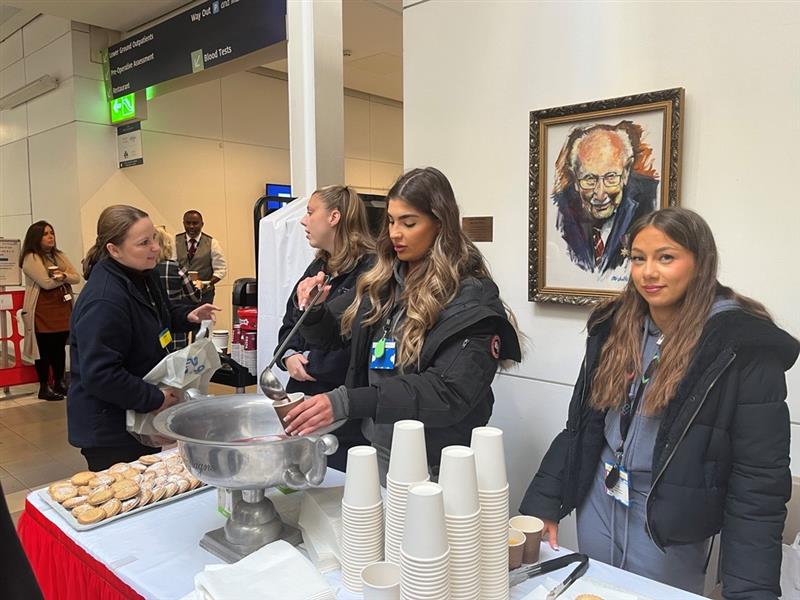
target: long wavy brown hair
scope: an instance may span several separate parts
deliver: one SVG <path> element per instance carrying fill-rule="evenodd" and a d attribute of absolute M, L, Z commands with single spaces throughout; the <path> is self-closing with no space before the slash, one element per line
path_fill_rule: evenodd
<path fill-rule="evenodd" d="M 397 364 L 402 367 L 417 365 L 427 332 L 432 328 L 444 307 L 454 299 L 464 278 L 471 276 L 482 278 L 490 277 L 489 270 L 481 253 L 462 231 L 457 203 L 450 183 L 438 169 L 429 167 L 413 169 L 401 176 L 387 194 L 388 203 L 395 199 L 403 200 L 419 211 L 428 215 L 440 224 L 440 229 L 425 259 L 425 263 L 408 274 L 399 302 L 406 307 L 405 318 L 395 334 L 397 345 Z M 397 283 L 394 276 L 394 268 L 397 260 L 389 234 L 388 218 L 376 242 L 377 264 L 359 278 L 356 290 L 356 298 L 342 316 L 342 333 L 348 336 L 362 302 L 368 298 L 370 305 L 362 323 L 367 326 L 385 320 L 395 307 Z"/>
<path fill-rule="evenodd" d="M 673 397 L 689 365 L 713 303 L 717 297 L 734 299 L 742 310 L 764 319 L 771 319 L 767 309 L 760 303 L 720 284 L 717 279 L 718 253 L 712 232 L 706 221 L 699 214 L 687 209 L 670 207 L 651 213 L 636 221 L 630 231 L 628 251 L 632 247 L 638 233 L 651 225 L 692 253 L 695 263 L 695 271 L 681 304 L 679 318 L 674 321 L 665 335 L 658 369 L 648 388 L 643 409 L 646 414 L 657 414 L 665 408 Z M 597 409 L 619 408 L 626 397 L 631 380 L 642 375 L 641 344 L 644 321 L 648 313 L 648 305 L 636 290 L 634 282 L 630 279 L 620 296 L 597 307 L 589 319 L 589 329 L 613 317 L 611 333 L 602 350 L 592 381 L 591 405 Z"/>
<path fill-rule="evenodd" d="M 332 253 L 319 249 L 316 256 L 325 262 L 327 271 L 332 274 L 351 272 L 363 255 L 374 252 L 375 244 L 369 229 L 366 209 L 362 200 L 356 191 L 349 186 L 331 185 L 319 189 L 314 192 L 328 211 L 337 210 L 341 216 L 334 233 L 334 241 Z"/>

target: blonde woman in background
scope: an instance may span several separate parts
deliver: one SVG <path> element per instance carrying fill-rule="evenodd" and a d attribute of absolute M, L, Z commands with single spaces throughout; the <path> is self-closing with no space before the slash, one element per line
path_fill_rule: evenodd
<path fill-rule="evenodd" d="M 170 301 L 174 304 L 186 304 L 194 307 L 200 304 L 202 298 L 201 291 L 195 286 L 179 263 L 172 259 L 175 252 L 174 239 L 162 225 L 156 228 L 156 238 L 161 249 L 155 270 L 163 286 Z M 188 333 L 175 331 L 172 336 L 172 341 L 166 349 L 170 352 L 186 347 L 188 343 Z"/>
<path fill-rule="evenodd" d="M 35 364 L 40 386 L 37 398 L 52 401 L 63 400 L 67 392 L 64 382 L 66 350 L 72 306 L 72 294 L 70 285 L 79 283 L 80 276 L 64 253 L 57 249 L 54 228 L 45 221 L 38 221 L 30 226 L 25 237 L 19 263 L 26 277 L 26 286 L 22 316 L 25 332 L 23 359 Z M 50 370 L 53 374 L 53 390 L 49 386 Z"/>
<path fill-rule="evenodd" d="M 350 186 L 333 185 L 316 190 L 309 199 L 306 214 L 301 221 L 310 245 L 318 251 L 315 257 L 299 281 L 323 271 L 332 276 L 329 301 L 353 290 L 359 276 L 374 264 L 374 242 L 369 231 L 366 209 L 361 198 Z M 303 391 L 307 396 L 327 391 L 343 384 L 350 359 L 350 346 L 346 343 L 335 349 L 325 349 L 312 345 L 299 332 L 292 338 L 278 365 L 289 373 L 288 392 Z M 368 443 L 361 433 L 361 419 L 348 422 L 336 431 L 340 449 L 328 459 L 329 466 L 345 471 L 347 452 L 350 447 Z M 279 334 L 280 345 L 301 315 L 294 302 L 296 285 L 287 303 L 287 308 Z"/>

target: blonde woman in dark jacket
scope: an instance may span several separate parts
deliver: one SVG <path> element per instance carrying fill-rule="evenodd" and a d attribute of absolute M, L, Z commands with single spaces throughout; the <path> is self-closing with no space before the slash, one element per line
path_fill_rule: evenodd
<path fill-rule="evenodd" d="M 552 443 L 522 502 L 521 512 L 544 519 L 551 545 L 557 546 L 558 521 L 577 508 L 578 549 L 597 560 L 702 595 L 710 538 L 721 532 L 721 576 L 725 600 L 775 600 L 780 594 L 781 538 L 791 486 L 789 463 L 789 419 L 784 372 L 796 362 L 800 343 L 775 325 L 763 305 L 717 283 L 717 250 L 710 227 L 699 215 L 687 209 L 670 208 L 649 214 L 633 225 L 630 236 L 631 277 L 621 296 L 596 309 L 590 319 L 586 355 L 570 405 L 567 426 Z"/>
<path fill-rule="evenodd" d="M 26 287 L 22 315 L 25 332 L 22 357 L 35 365 L 40 385 L 38 397 L 45 400 L 63 400 L 67 392 L 64 382 L 66 347 L 73 302 L 70 285 L 79 284 L 80 276 L 64 253 L 57 248 L 54 227 L 45 221 L 38 221 L 30 226 L 26 234 L 20 257 L 20 265 L 26 277 Z M 53 379 L 53 390 L 48 386 L 51 372 Z"/>

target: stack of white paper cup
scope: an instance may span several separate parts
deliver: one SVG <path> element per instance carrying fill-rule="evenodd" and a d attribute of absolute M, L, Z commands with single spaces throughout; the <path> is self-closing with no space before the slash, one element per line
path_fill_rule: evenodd
<path fill-rule="evenodd" d="M 481 590 L 480 597 L 500 600 L 509 599 L 508 551 L 509 488 L 505 463 L 502 430 L 492 427 L 473 428 L 471 446 L 474 452 L 477 473 L 478 493 L 481 510 L 481 554 L 480 577 Z"/>
<path fill-rule="evenodd" d="M 442 450 L 439 483 L 443 491 L 443 498 L 446 526 L 450 551 L 450 568 L 451 600 L 478 600 L 480 595 L 481 528 L 480 523 L 480 509 L 474 453 L 470 448 L 463 446 L 449 446 Z"/>
<path fill-rule="evenodd" d="M 404 525 L 406 518 L 406 508 L 409 489 L 412 484 L 427 481 L 429 477 L 423 423 L 412 420 L 402 420 L 394 424 L 389 466 L 386 483 L 385 560 L 400 565 L 400 550 L 403 538 Z"/>
<path fill-rule="evenodd" d="M 229 330 L 214 330 L 211 336 L 211 340 L 217 351 L 223 353 L 227 353 L 228 346 L 229 342 Z"/>
<path fill-rule="evenodd" d="M 446 600 L 450 598 L 449 549 L 445 522 L 442 489 L 438 484 L 427 482 L 411 485 L 408 496 L 406 527 L 404 532 L 401 550 L 401 597 L 405 600 L 416 600 L 429 599 Z"/>
<path fill-rule="evenodd" d="M 358 593 L 362 591 L 362 571 L 366 566 L 383 559 L 384 538 L 383 533 L 383 505 L 381 497 L 376 452 L 374 448 L 367 446 L 358 446 L 349 449 L 346 469 L 344 493 L 342 503 L 341 564 L 343 583 L 348 590 Z"/>

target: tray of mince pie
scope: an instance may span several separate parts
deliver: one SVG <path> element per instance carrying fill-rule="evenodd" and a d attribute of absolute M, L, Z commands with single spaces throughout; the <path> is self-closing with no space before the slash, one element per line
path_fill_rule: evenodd
<path fill-rule="evenodd" d="M 179 454 L 174 452 L 169 454 L 143 456 L 131 463 L 118 463 L 101 472 L 83 471 L 75 474 L 69 479 L 53 483 L 47 488 L 39 491 L 40 497 L 51 506 L 76 530 L 92 529 L 129 515 L 182 498 L 202 490 L 204 484 L 187 470 Z"/>

